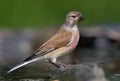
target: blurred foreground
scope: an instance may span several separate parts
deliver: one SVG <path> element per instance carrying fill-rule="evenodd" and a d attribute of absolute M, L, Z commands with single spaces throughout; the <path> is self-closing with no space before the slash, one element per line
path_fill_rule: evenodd
<path fill-rule="evenodd" d="M 1 29 L 0 32 L 0 79 L 3 81 L 14 81 L 11 79 L 13 79 L 17 78 L 18 80 L 19 81 L 20 78 L 32 78 L 30 79 L 39 78 L 37 77 L 43 78 L 41 77 L 47 74 L 46 70 L 47 70 L 52 67 L 47 64 L 45 65 L 38 62 L 34 64 L 31 64 L 22 68 L 19 70 L 17 70 L 10 75 L 6 77 L 6 72 L 15 65 L 19 63 L 31 54 L 34 53 L 35 49 L 37 49 L 39 45 L 40 45 L 43 43 L 52 36 L 54 35 L 57 30 L 58 29 L 52 28 L 48 28 L 50 29 L 41 29 L 37 30 L 33 29 L 25 29 L 16 31 L 14 30 L 9 30 Z M 78 45 L 75 51 L 71 54 L 65 58 L 59 58 L 59 60 L 67 64 L 67 63 L 70 64 L 95 63 L 102 65 L 103 70 L 101 69 L 103 72 L 104 75 L 104 71 L 106 76 L 102 75 L 103 76 L 101 77 L 106 77 L 112 80 L 113 79 L 112 76 L 113 76 L 120 73 L 120 30 L 119 26 L 112 27 L 106 26 L 97 26 L 99 27 L 93 26 L 95 27 L 85 27 L 80 29 L 81 35 L 81 37 Z M 97 72 L 96 74 L 93 75 L 97 75 Z M 33 76 L 30 75 L 33 74 Z M 76 77 L 77 78 L 80 76 Z M 23 81 L 25 80 L 20 80 Z M 88 80 L 83 80 L 86 81 Z"/>

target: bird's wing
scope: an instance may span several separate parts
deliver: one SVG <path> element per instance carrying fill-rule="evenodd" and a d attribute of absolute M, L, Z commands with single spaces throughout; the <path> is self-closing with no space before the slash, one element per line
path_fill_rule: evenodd
<path fill-rule="evenodd" d="M 33 58 L 39 57 L 45 55 L 50 52 L 55 50 L 61 47 L 65 46 L 70 42 L 72 35 L 73 34 L 69 31 L 62 28 L 57 32 L 59 33 L 57 33 L 50 39 L 37 49 L 35 53 L 30 56 L 26 59 L 25 58 L 24 62 L 30 60 L 35 59 Z"/>

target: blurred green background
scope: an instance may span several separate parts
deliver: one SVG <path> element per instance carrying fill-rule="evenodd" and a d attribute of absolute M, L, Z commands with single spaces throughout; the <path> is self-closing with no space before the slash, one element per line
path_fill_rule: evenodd
<path fill-rule="evenodd" d="M 46 27 L 54 25 L 58 25 L 63 23 L 65 16 L 68 12 L 74 10 L 81 11 L 86 18 L 86 20 L 82 25 L 102 24 L 116 23 L 115 24 L 120 22 L 120 16 L 119 18 L 120 12 L 120 0 L 68 0 L 70 1 L 62 0 L 0 0 L 0 27 L 16 28 L 27 27 Z"/>

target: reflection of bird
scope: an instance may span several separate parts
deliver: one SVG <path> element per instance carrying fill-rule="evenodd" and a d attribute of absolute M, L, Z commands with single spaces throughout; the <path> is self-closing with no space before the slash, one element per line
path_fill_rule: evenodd
<path fill-rule="evenodd" d="M 71 51 L 77 46 L 79 39 L 79 31 L 77 27 L 78 27 L 78 22 L 83 20 L 84 18 L 80 12 L 76 11 L 71 11 L 66 17 L 66 19 L 64 23 L 58 32 L 50 39 L 38 48 L 36 52 L 32 55 L 23 61 L 24 62 L 16 66 L 7 72 L 9 73 L 23 66 L 32 62 L 34 62 L 40 60 L 49 60 L 50 62 L 51 63 L 55 65 L 59 65 L 58 66 L 62 63 L 56 62 L 57 57 L 61 56 L 61 55 L 66 53 L 67 52 Z"/>

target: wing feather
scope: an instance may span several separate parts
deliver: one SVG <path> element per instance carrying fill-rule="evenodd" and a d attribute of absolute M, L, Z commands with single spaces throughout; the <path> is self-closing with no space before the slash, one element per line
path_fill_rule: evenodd
<path fill-rule="evenodd" d="M 27 61 L 35 58 L 39 56 L 42 56 L 52 51 L 54 51 L 54 50 L 67 45 L 70 41 L 72 36 L 72 33 L 69 31 L 63 28 L 62 28 L 57 32 L 59 33 L 57 33 L 50 39 L 37 49 L 36 52 L 26 59 L 23 61 Z"/>

